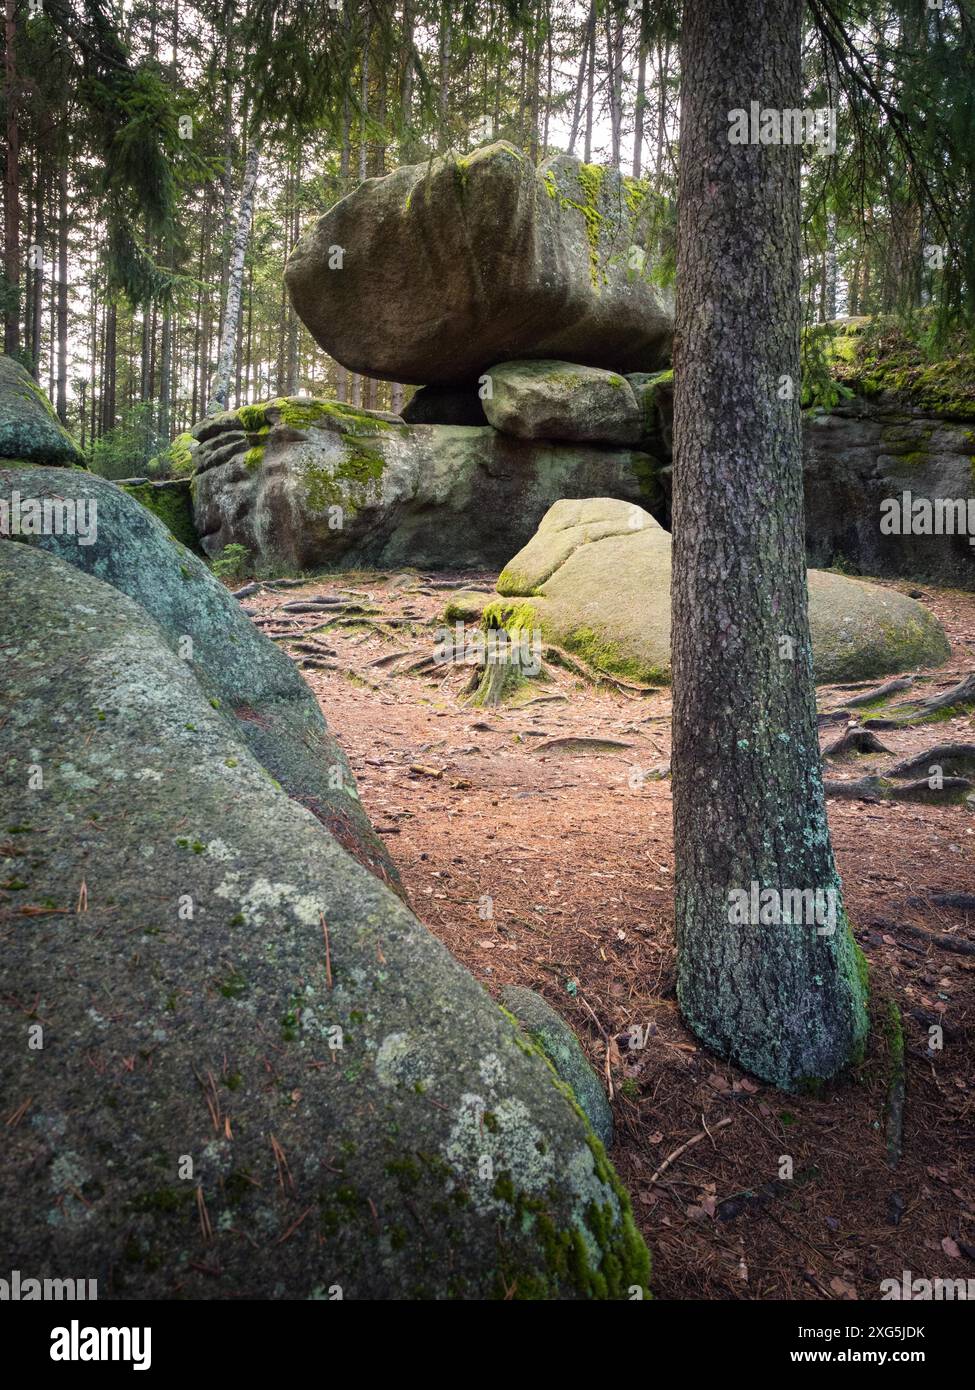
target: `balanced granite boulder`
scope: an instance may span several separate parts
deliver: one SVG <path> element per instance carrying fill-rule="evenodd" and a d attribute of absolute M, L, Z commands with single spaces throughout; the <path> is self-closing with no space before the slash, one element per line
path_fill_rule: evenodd
<path fill-rule="evenodd" d="M 162 628 L 134 598 L 34 545 L 0 543 L 3 821 L 0 909 L 3 931 L 0 1087 L 10 1114 L 0 1172 L 0 1243 L 12 1268 L 97 1280 L 99 1299 L 571 1299 L 646 1296 L 648 1257 L 625 1195 L 581 1111 L 530 1042 L 388 888 L 353 860 L 312 814 L 278 788 Z"/>
<path fill-rule="evenodd" d="M 407 425 L 399 418 L 310 398 L 284 398 L 261 405 L 247 406 L 203 422 L 195 431 L 200 443 L 193 486 L 195 524 L 205 552 L 212 557 L 228 544 L 244 545 L 257 571 L 283 573 L 342 563 L 350 566 L 499 568 L 516 547 L 527 542 L 548 508 L 559 498 L 600 494 L 632 499 L 652 508 L 662 497 L 654 458 L 635 450 L 512 439 L 487 426 Z"/>
<path fill-rule="evenodd" d="M 535 536 L 504 568 L 496 585 L 502 597 L 485 607 L 485 625 L 524 629 L 537 626 L 546 640 L 580 656 L 596 670 L 651 683 L 670 680 L 670 614 L 671 538 L 651 515 L 635 504 L 604 498 L 556 502 L 543 519 Z M 841 575 L 812 570 L 807 573 L 814 673 L 820 683 L 860 679 L 943 663 L 951 650 L 941 624 L 922 605 L 900 593 Z"/>
<path fill-rule="evenodd" d="M 525 439 L 597 443 L 628 446 L 637 445 L 643 433 L 643 412 L 627 379 L 617 373 L 561 361 L 533 360 L 506 362 L 491 368 L 487 374 L 490 385 L 482 404 L 489 424 L 503 433 Z"/>
<path fill-rule="evenodd" d="M 286 279 L 294 307 L 318 343 L 349 370 L 406 383 L 447 386 L 469 384 L 498 362 L 522 358 L 556 358 L 617 371 L 651 371 L 665 364 L 672 332 L 673 294 L 657 285 L 648 249 L 652 243 L 650 199 L 644 185 L 568 155 L 555 155 L 537 168 L 512 145 L 500 141 L 461 157 L 450 154 L 367 181 L 338 203 L 298 243 L 287 262 Z"/>
<path fill-rule="evenodd" d="M 34 379 L 22 365 L 9 356 L 0 355 L 0 457 L 56 465 L 83 464 L 81 452 L 59 421 L 49 401 Z"/>
<path fill-rule="evenodd" d="M 133 598 L 161 625 L 172 647 L 192 669 L 211 702 L 233 720 L 243 741 L 286 793 L 313 812 L 345 848 L 381 878 L 400 888 L 398 874 L 363 809 L 346 757 L 332 736 L 314 696 L 287 656 L 261 635 L 203 561 L 180 544 L 159 520 L 116 484 L 82 470 L 6 467 L 0 460 L 0 503 L 19 497 L 72 503 L 75 527 L 22 535 L 22 539 L 97 577 Z M 85 537 L 79 535 L 79 519 L 85 519 Z"/>

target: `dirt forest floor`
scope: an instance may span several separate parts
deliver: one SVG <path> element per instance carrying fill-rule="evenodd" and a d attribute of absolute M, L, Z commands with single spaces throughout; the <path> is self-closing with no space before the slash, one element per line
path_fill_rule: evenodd
<path fill-rule="evenodd" d="M 327 576 L 241 598 L 246 610 L 298 661 L 349 758 L 367 811 L 388 844 L 418 916 L 491 992 L 510 982 L 535 988 L 568 1020 L 612 1092 L 617 1138 L 611 1153 L 653 1255 L 653 1293 L 661 1299 L 875 1299 L 886 1278 L 975 1279 L 975 955 L 944 946 L 975 941 L 975 813 L 969 806 L 830 799 L 829 817 L 851 921 L 870 966 L 872 1026 L 868 1055 L 851 1080 L 816 1099 L 785 1095 L 703 1051 L 680 1021 L 676 1004 L 672 903 L 671 783 L 660 771 L 670 752 L 670 692 L 640 693 L 606 682 L 597 688 L 559 666 L 530 686 L 526 703 L 494 709 L 472 708 L 462 697 L 471 668 L 429 665 L 446 597 L 457 588 L 490 590 L 496 575 L 408 573 Z M 975 717 L 877 732 L 888 750 L 826 768 L 830 777 L 857 778 L 942 742 L 975 742 Z M 943 622 L 952 642 L 952 661 L 920 686 L 925 695 L 950 686 L 975 667 L 975 595 L 924 588 L 923 600 Z M 887 1163 L 885 1103 L 897 1046 L 889 1022 L 891 1000 L 902 1012 L 906 1066 L 903 1157 L 894 1170 Z M 820 710 L 843 708 L 844 687 L 822 688 Z M 333 608 L 289 613 L 284 604 L 322 598 Z M 842 720 L 823 725 L 824 746 L 844 731 Z M 550 745 L 556 739 L 597 739 L 604 745 Z M 782 1156 L 791 1156 L 794 1178 L 779 1180 Z M 929 1047 L 932 1025 L 943 1028 L 943 1048 Z M 960 908 L 936 899 L 967 894 Z"/>

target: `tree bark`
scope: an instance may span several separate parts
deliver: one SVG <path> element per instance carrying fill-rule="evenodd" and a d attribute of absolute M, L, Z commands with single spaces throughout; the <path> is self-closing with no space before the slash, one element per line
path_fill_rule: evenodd
<path fill-rule="evenodd" d="M 729 144 L 729 112 L 757 100 L 763 108 L 802 108 L 800 53 L 802 0 L 685 0 L 682 39 L 682 90 L 676 323 L 673 602 L 675 908 L 680 1010 L 689 1026 L 707 1045 L 771 1083 L 790 1089 L 837 1073 L 861 1049 L 868 1023 L 856 948 L 845 917 L 828 829 L 820 768 L 805 569 L 800 426 L 800 246 L 799 149 L 793 145 Z M 822 935 L 815 924 L 732 925 L 729 894 L 752 886 L 779 892 L 812 890 L 834 895 L 835 929 Z"/>
<path fill-rule="evenodd" d="M 210 401 L 207 408 L 207 415 L 215 414 L 227 408 L 236 345 L 241 303 L 244 262 L 251 229 L 259 163 L 259 147 L 253 139 L 247 150 L 237 226 L 231 251 L 228 285 L 227 304 Z"/>
<path fill-rule="evenodd" d="M 57 298 L 57 368 L 56 411 L 62 424 L 67 424 L 67 370 L 68 348 L 68 175 L 67 164 L 63 163 L 59 171 L 58 188 L 58 275 Z"/>

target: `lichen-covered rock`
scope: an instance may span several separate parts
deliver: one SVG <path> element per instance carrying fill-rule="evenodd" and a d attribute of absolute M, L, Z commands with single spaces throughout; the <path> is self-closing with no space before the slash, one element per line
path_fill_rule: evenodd
<path fill-rule="evenodd" d="M 601 1142 L 608 1148 L 613 1142 L 613 1118 L 611 1109 L 601 1082 L 589 1062 L 572 1028 L 537 992 L 520 986 L 508 985 L 500 990 L 501 1002 L 518 1021 L 529 1036 L 539 1045 L 558 1075 L 570 1088 Z"/>
<path fill-rule="evenodd" d="M 664 365 L 672 331 L 672 293 L 656 286 L 647 252 L 651 237 L 648 195 L 643 185 L 561 153 L 536 168 L 515 147 L 500 141 L 462 157 L 447 155 L 367 181 L 335 205 L 295 247 L 285 271 L 294 307 L 317 341 L 346 368 L 373 376 L 415 384 L 456 385 L 475 381 L 491 365 L 515 358 L 557 358 L 622 372 L 650 370 Z"/>
<path fill-rule="evenodd" d="M 23 460 L 51 465 L 71 465 L 84 463 L 81 452 L 59 421 L 45 394 L 25 368 L 9 356 L 0 355 L 0 458 Z"/>
<path fill-rule="evenodd" d="M 637 451 L 510 439 L 489 427 L 406 425 L 397 417 L 357 411 L 330 401 L 295 398 L 248 406 L 202 423 L 196 430 L 200 443 L 193 486 L 195 524 L 204 550 L 212 557 L 228 544 L 243 544 L 257 570 L 284 573 L 343 563 L 348 565 L 495 568 L 530 537 L 547 508 L 558 498 L 602 494 L 631 498 L 651 507 L 662 499 L 654 458 Z"/>
<path fill-rule="evenodd" d="M 484 609 L 485 624 L 510 628 L 538 628 L 547 640 L 580 656 L 596 669 L 647 682 L 669 680 L 671 539 L 653 517 L 636 505 L 606 498 L 558 502 L 549 510 L 531 541 L 507 563 L 498 580 L 499 598 Z M 940 622 L 922 605 L 900 593 L 845 576 L 812 570 L 808 574 L 813 663 L 816 679 L 822 683 L 869 677 L 943 663 L 951 651 Z"/>
<path fill-rule="evenodd" d="M 409 424 L 435 424 L 477 426 L 482 427 L 488 423 L 484 410 L 479 387 L 476 383 L 465 387 L 448 387 L 426 386 L 419 388 L 403 410 L 402 419 Z"/>
<path fill-rule="evenodd" d="M 627 445 L 636 445 L 643 434 L 643 415 L 628 380 L 617 373 L 560 361 L 540 360 L 507 362 L 491 368 L 487 374 L 491 387 L 482 404 L 488 420 L 495 429 L 518 438 Z"/>
<path fill-rule="evenodd" d="M 183 547 L 156 517 L 115 484 L 83 470 L 55 471 L 42 468 L 4 468 L 0 463 L 0 499 L 18 492 L 23 496 L 69 498 L 96 507 L 96 542 L 80 545 L 72 534 L 30 536 L 31 542 L 134 597 L 164 629 L 172 645 L 194 671 L 211 700 L 235 716 L 244 741 L 286 792 L 316 814 L 343 846 L 384 879 L 399 887 L 399 876 L 363 809 L 345 756 L 330 734 L 315 697 L 285 654 L 265 640 L 202 561 Z"/>
<path fill-rule="evenodd" d="M 0 544 L 5 617 L 0 646 L 3 790 L 3 1009 L 0 1013 L 0 1089 L 12 1114 L 0 1174 L 0 1244 L 15 1268 L 97 1279 L 99 1298 L 625 1298 L 648 1281 L 648 1259 L 624 1194 L 584 1118 L 541 1058 L 471 977 L 380 882 L 354 862 L 309 812 L 283 794 L 240 738 L 240 724 L 212 702 L 167 633 L 129 596 L 33 545 Z"/>

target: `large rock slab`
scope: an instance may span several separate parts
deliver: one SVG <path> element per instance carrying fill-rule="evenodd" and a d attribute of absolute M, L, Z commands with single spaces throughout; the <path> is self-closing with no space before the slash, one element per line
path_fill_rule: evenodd
<path fill-rule="evenodd" d="M 600 443 L 611 445 L 637 445 L 643 433 L 643 412 L 627 379 L 616 373 L 566 362 L 543 360 L 507 362 L 489 370 L 490 391 L 486 393 L 483 406 L 488 422 L 499 431 L 523 439 Z"/>
<path fill-rule="evenodd" d="M 484 609 L 487 624 L 521 628 L 537 626 L 547 640 L 583 657 L 593 668 L 650 683 L 670 679 L 670 610 L 671 542 L 669 534 L 642 508 L 609 498 L 556 502 L 543 519 L 535 537 L 504 567 L 497 586 L 502 598 Z M 819 683 L 860 679 L 947 661 L 951 649 L 940 623 L 921 604 L 897 592 L 838 574 L 809 570 L 808 581 L 814 672 Z"/>
<path fill-rule="evenodd" d="M 72 534 L 30 536 L 31 543 L 84 570 L 132 597 L 158 622 L 213 701 L 237 720 L 241 736 L 270 774 L 286 792 L 312 811 L 344 846 L 380 877 L 399 888 L 399 876 L 364 811 L 346 757 L 331 735 L 314 695 L 288 658 L 260 634 L 202 560 L 182 546 L 161 522 L 116 484 L 85 471 L 5 467 L 0 462 L 0 499 L 18 491 L 23 497 L 70 499 L 95 513 L 96 533 L 94 544 L 79 544 Z"/>
<path fill-rule="evenodd" d="M 559 498 L 600 494 L 630 498 L 651 507 L 662 498 L 655 459 L 639 451 L 510 439 L 489 427 L 406 425 L 396 417 L 372 415 L 332 402 L 292 398 L 244 408 L 198 425 L 197 472 L 193 481 L 195 523 L 204 550 L 212 557 L 231 542 L 245 546 L 256 569 L 280 574 L 333 565 L 499 568 L 517 546 L 528 541 L 548 507 Z"/>
<path fill-rule="evenodd" d="M 855 575 L 902 578 L 968 589 L 975 589 L 975 549 L 966 530 L 937 534 L 886 533 L 880 529 L 886 499 L 926 499 L 933 505 L 975 502 L 975 422 L 958 415 L 920 407 L 909 398 L 886 391 L 838 403 L 832 410 L 810 409 L 803 412 L 802 430 L 806 556 L 815 567 L 837 567 Z M 645 410 L 645 432 L 640 445 L 665 464 L 658 475 L 665 491 L 664 508 L 651 508 L 659 519 L 669 523 L 673 410 L 673 377 L 670 371 L 653 375 L 637 374 L 627 377 Z M 955 401 L 952 408 L 958 412 L 963 402 Z"/>
<path fill-rule="evenodd" d="M 386 887 L 352 860 L 314 817 L 276 786 L 160 626 L 126 593 L 36 547 L 0 544 L 5 616 L 0 646 L 4 828 L 0 906 L 4 943 L 0 1086 L 10 1113 L 0 1174 L 0 1242 L 12 1266 L 36 1274 L 93 1278 L 104 1298 L 625 1298 L 648 1278 L 647 1253 L 602 1147 L 545 1062 L 470 976 Z"/>
<path fill-rule="evenodd" d="M 83 457 L 80 450 L 60 423 L 48 399 L 32 376 L 14 358 L 0 354 L 0 457 L 56 465 L 83 464 Z"/>
<path fill-rule="evenodd" d="M 954 587 L 975 588 L 975 549 L 966 530 L 953 534 L 885 534 L 881 529 L 882 505 L 886 499 L 924 499 L 975 504 L 975 429 L 972 422 L 942 417 L 885 396 L 874 400 L 856 399 L 825 412 L 806 415 L 803 425 L 804 481 L 807 555 L 811 563 L 823 566 L 835 565 L 869 575 L 900 576 Z"/>
<path fill-rule="evenodd" d="M 494 364 L 516 358 L 557 358 L 618 371 L 649 371 L 664 365 L 672 331 L 673 294 L 656 286 L 647 254 L 651 222 L 645 189 L 613 171 L 558 154 L 536 169 L 515 147 L 501 141 L 462 157 L 448 155 L 368 181 L 334 206 L 296 246 L 286 266 L 286 280 L 295 309 L 319 344 L 350 370 L 406 383 L 448 385 L 469 383 Z"/>

